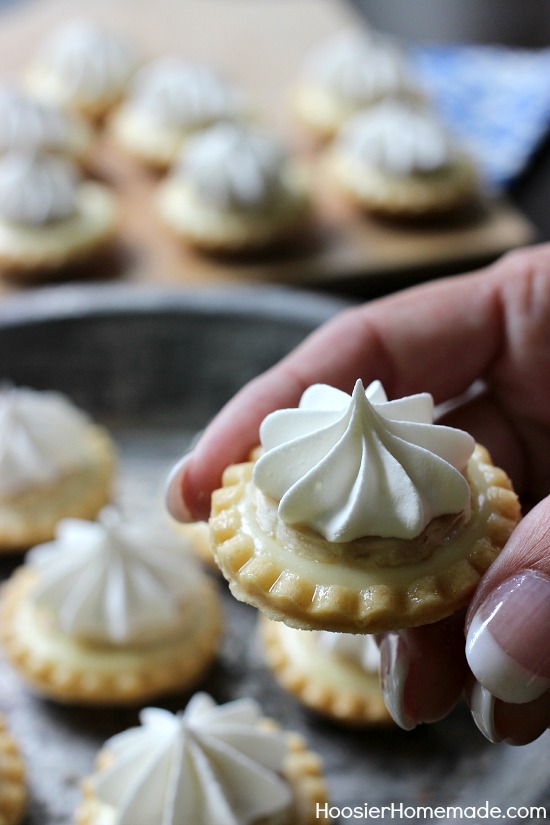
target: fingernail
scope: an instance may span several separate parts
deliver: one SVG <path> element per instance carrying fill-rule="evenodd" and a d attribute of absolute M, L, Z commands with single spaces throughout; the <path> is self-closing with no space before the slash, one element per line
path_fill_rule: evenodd
<path fill-rule="evenodd" d="M 473 618 L 466 640 L 466 653 L 469 665 L 476 678 L 497 698 L 509 703 L 524 703 L 535 700 L 550 688 L 550 647 L 547 642 L 550 626 L 550 579 L 543 574 L 533 571 L 526 571 L 512 577 L 501 584 L 480 607 Z"/>
<path fill-rule="evenodd" d="M 167 479 L 165 489 L 165 504 L 170 514 L 177 520 L 181 522 L 189 522 L 194 520 L 183 499 L 182 484 L 183 479 L 190 456 L 187 452 L 174 466 L 170 472 Z"/>
<path fill-rule="evenodd" d="M 407 711 L 405 707 L 404 696 L 406 680 L 410 670 L 411 661 L 406 642 L 400 633 L 391 632 L 384 635 L 380 643 L 380 661 L 381 685 L 387 709 L 395 722 L 405 730 L 411 730 L 415 728 L 417 723 Z"/>
<path fill-rule="evenodd" d="M 495 744 L 503 740 L 496 734 L 494 719 L 494 712 L 495 698 L 490 691 L 478 682 L 476 682 L 472 690 L 470 701 L 470 710 L 475 723 L 483 735 L 491 742 Z"/>

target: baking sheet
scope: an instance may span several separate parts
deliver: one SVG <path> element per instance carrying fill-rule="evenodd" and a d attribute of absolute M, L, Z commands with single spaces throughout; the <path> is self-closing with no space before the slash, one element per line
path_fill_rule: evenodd
<path fill-rule="evenodd" d="M 244 382 L 277 360 L 316 326 L 345 305 L 340 302 L 282 289 L 164 290 L 115 286 L 106 287 L 52 288 L 0 304 L 0 375 L 21 384 L 63 390 L 110 428 L 121 451 L 118 495 L 128 506 L 155 510 L 162 505 L 162 489 L 168 469 L 200 428 Z M 324 760 L 332 804 L 339 807 L 373 805 L 498 805 L 502 807 L 549 803 L 550 745 L 548 735 L 523 748 L 490 745 L 477 731 L 465 706 L 459 706 L 445 721 L 407 733 L 396 729 L 360 732 L 341 729 L 303 709 L 280 689 L 263 663 L 258 642 L 254 640 L 256 610 L 235 601 L 219 581 L 227 624 L 221 653 L 202 686 L 220 702 L 251 695 L 285 727 L 302 731 Z M 70 825 L 82 778 L 91 771 L 96 752 L 106 738 L 136 722 L 136 710 L 73 709 L 34 697 L 6 663 L 0 660 L 0 707 L 20 743 L 28 766 L 30 805 L 27 825 Z M 3 558 L 0 563 L 0 578 L 5 578 L 20 560 Z M 160 704 L 176 711 L 188 698 L 182 694 Z M 345 816 L 339 823 L 365 821 Z"/>
<path fill-rule="evenodd" d="M 535 232 L 527 219 L 503 196 L 487 196 L 480 209 L 456 222 L 404 226 L 360 216 L 325 186 L 316 186 L 316 214 L 313 228 L 305 240 L 282 253 L 231 261 L 198 255 L 176 241 L 158 221 L 152 207 L 158 178 L 120 152 L 105 136 L 98 141 L 92 165 L 99 176 L 112 186 L 120 202 L 121 221 L 117 254 L 95 266 L 74 269 L 73 278 L 118 277 L 133 281 L 172 284 L 206 283 L 267 282 L 334 287 L 366 293 L 388 289 L 421 280 L 440 271 L 456 271 L 493 258 L 507 250 L 531 242 Z M 241 84 L 249 94 L 259 120 L 271 125 L 315 168 L 315 159 L 289 114 L 289 93 L 307 51 L 342 29 L 361 26 L 359 16 L 341 0 L 158 0 L 153 4 L 128 0 L 34 0 L 6 9 L 0 18 L 0 77 L 18 77 L 46 33 L 62 21 L 80 15 L 107 23 L 135 39 L 147 57 L 175 52 L 218 68 Z M 317 184 L 321 177 L 312 172 Z"/>

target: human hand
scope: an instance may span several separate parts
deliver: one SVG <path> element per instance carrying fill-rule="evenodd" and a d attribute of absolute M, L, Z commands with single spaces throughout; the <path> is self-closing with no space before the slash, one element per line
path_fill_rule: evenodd
<path fill-rule="evenodd" d="M 167 504 L 174 516 L 182 520 L 208 518 L 211 492 L 218 486 L 225 466 L 243 460 L 258 441 L 259 423 L 275 408 L 295 406 L 304 390 L 313 383 L 327 383 L 349 392 L 359 376 L 365 384 L 378 377 L 391 398 L 428 390 L 437 404 L 461 397 L 476 382 L 483 381 L 484 392 L 459 400 L 443 422 L 465 429 L 489 449 L 496 464 L 506 469 L 527 505 L 540 502 L 517 528 L 500 557 L 483 578 L 469 609 L 466 627 L 489 610 L 492 617 L 478 634 L 471 633 L 468 649 L 469 669 L 464 653 L 464 616 L 455 616 L 430 626 L 389 634 L 381 640 L 383 681 L 387 702 L 396 720 L 406 727 L 443 717 L 452 707 L 465 687 L 477 723 L 491 740 L 505 739 L 518 744 L 534 739 L 550 724 L 550 650 L 547 643 L 550 629 L 550 499 L 544 499 L 550 488 L 550 244 L 509 254 L 481 272 L 423 285 L 344 312 L 318 330 L 280 363 L 244 387 L 210 424 L 190 454 L 175 468 L 168 486 Z M 531 682 L 520 702 L 508 703 L 512 682 Z M 537 611 L 529 608 L 536 595 Z M 494 656 L 487 660 L 489 646 Z M 529 680 L 534 671 L 539 680 Z"/>

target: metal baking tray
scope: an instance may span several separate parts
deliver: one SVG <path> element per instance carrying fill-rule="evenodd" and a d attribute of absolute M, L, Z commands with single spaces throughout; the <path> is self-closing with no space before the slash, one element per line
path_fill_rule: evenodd
<path fill-rule="evenodd" d="M 117 496 L 128 508 L 161 508 L 163 486 L 167 471 L 193 437 L 240 386 L 284 355 L 313 329 L 345 305 L 337 299 L 283 288 L 170 290 L 122 285 L 54 286 L 5 300 L 0 306 L 0 377 L 37 388 L 61 390 L 113 431 L 121 455 Z M 533 744 L 520 748 L 490 745 L 476 729 L 465 706 L 459 706 L 445 721 L 407 733 L 396 729 L 357 731 L 342 729 L 307 712 L 279 688 L 264 664 L 255 635 L 256 610 L 235 601 L 220 581 L 226 617 L 225 637 L 220 655 L 202 686 L 220 702 L 247 695 L 259 699 L 265 711 L 286 727 L 302 731 L 324 760 L 332 804 L 343 812 L 339 823 L 366 821 L 364 816 L 347 816 L 351 807 L 394 805 L 384 816 L 400 822 L 422 817 L 415 806 L 464 806 L 464 821 L 472 821 L 474 806 L 499 806 L 504 813 L 499 822 L 511 821 L 505 812 L 513 805 L 528 822 L 523 806 L 550 805 L 550 741 L 547 733 Z M 82 777 L 90 773 L 97 750 L 106 738 L 137 721 L 136 711 L 64 707 L 31 695 L 8 665 L 0 660 L 0 708 L 18 739 L 27 762 L 30 799 L 27 825 L 70 825 Z M 0 578 L 5 578 L 21 559 L 7 558 L 0 561 Z M 175 710 L 187 701 L 183 695 L 161 704 Z M 474 821 L 497 821 L 480 815 Z"/>

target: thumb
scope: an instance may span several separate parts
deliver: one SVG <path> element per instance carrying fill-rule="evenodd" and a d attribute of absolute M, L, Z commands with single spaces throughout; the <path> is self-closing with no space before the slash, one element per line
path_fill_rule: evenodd
<path fill-rule="evenodd" d="M 550 723 L 550 551 L 550 496 L 531 510 L 514 531 L 502 553 L 486 574 L 469 608 L 466 624 L 467 629 L 466 654 L 469 666 L 478 684 L 471 710 L 476 715 L 475 701 L 494 712 L 495 697 L 501 703 L 529 708 L 539 707 L 541 729 Z M 522 710 L 516 707 L 515 716 Z"/>

